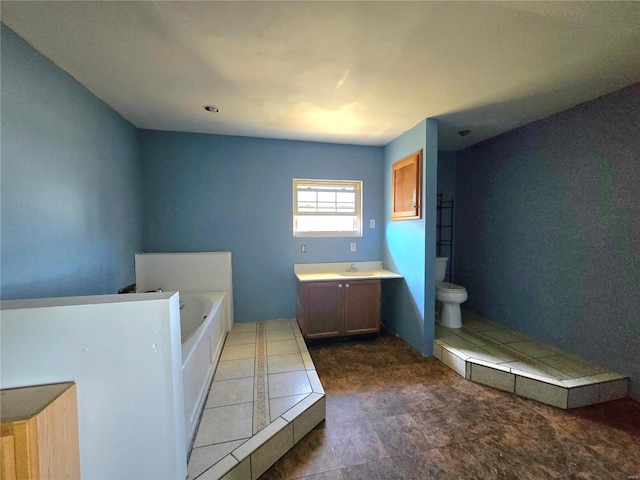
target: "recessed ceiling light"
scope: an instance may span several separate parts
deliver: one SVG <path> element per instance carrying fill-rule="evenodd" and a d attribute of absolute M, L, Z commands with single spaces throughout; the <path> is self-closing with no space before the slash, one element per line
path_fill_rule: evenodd
<path fill-rule="evenodd" d="M 202 107 L 206 110 L 206 111 L 214 113 L 218 113 L 219 112 L 219 108 L 215 106 L 211 105 L 206 105 Z"/>

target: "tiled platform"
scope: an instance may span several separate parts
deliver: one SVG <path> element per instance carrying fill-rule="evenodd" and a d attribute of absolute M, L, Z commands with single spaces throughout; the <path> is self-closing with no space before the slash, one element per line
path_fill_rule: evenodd
<path fill-rule="evenodd" d="M 437 324 L 434 343 L 434 356 L 466 379 L 564 409 L 579 407 L 627 397 L 629 378 L 573 354 L 569 354 L 551 345 L 534 340 L 520 333 L 463 310 L 463 328 L 454 330 Z"/>
<path fill-rule="evenodd" d="M 205 406 L 188 464 L 188 479 L 215 480 L 220 478 L 229 479 L 255 480 L 292 447 L 325 418 L 325 395 L 298 326 L 295 320 L 275 320 L 264 322 L 236 323 L 226 339 Z"/>

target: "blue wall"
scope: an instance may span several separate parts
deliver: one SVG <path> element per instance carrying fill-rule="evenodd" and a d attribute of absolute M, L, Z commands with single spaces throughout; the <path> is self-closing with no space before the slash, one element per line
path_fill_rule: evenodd
<path fill-rule="evenodd" d="M 431 355 L 434 332 L 435 286 L 434 276 L 435 260 L 435 228 L 437 176 L 437 124 L 435 120 L 426 119 L 384 147 L 384 158 L 385 240 L 383 246 L 383 261 L 386 267 L 403 275 L 405 280 L 398 282 L 389 282 L 384 293 L 382 318 L 384 325 L 425 355 Z M 418 220 L 391 221 L 391 179 L 393 163 L 419 150 L 423 150 L 423 218 Z"/>
<path fill-rule="evenodd" d="M 454 211 L 442 209 L 442 225 L 455 225 L 455 221 L 454 217 L 455 211 L 455 188 L 457 152 L 453 151 L 438 151 L 438 158 L 437 185 L 437 193 L 442 195 L 443 202 L 453 200 Z M 445 280 L 455 283 L 455 279 L 453 275 L 455 268 L 454 246 L 445 244 L 441 246 L 438 256 L 443 256 L 449 258 L 448 272 L 451 273 L 451 278 Z M 455 232 L 454 228 L 445 228 L 442 229 L 442 240 L 455 243 Z M 437 228 L 437 234 L 439 233 Z"/>
<path fill-rule="evenodd" d="M 265 139 L 144 130 L 140 132 L 143 177 L 144 229 L 144 250 L 148 252 L 207 251 L 231 251 L 233 256 L 234 313 L 237 321 L 251 321 L 295 316 L 295 279 L 293 272 L 293 263 L 311 263 L 380 260 L 382 255 L 382 148 L 351 146 Z M 345 179 L 363 181 L 363 238 L 295 238 L 292 232 L 292 178 Z M 357 252 L 349 252 L 349 242 L 357 242 Z M 369 229 L 369 219 L 376 220 L 376 229 Z M 300 244 L 307 245 L 307 254 L 300 253 Z"/>
<path fill-rule="evenodd" d="M 443 195 L 443 200 L 449 200 L 455 198 L 455 190 L 456 168 L 457 152 L 453 151 L 438 151 L 438 158 L 437 187 L 437 193 Z"/>
<path fill-rule="evenodd" d="M 2 149 L 1 178 L 1 298 L 7 299 L 115 293 L 120 287 L 134 282 L 133 254 L 142 247 L 138 147 L 136 129 L 67 74 L 37 52 L 2 23 L 0 28 L 2 49 L 1 66 L 1 127 Z"/>
<path fill-rule="evenodd" d="M 470 304 L 497 321 L 585 356 L 631 376 L 632 392 L 640 398 L 640 210 L 640 120 L 640 83 L 518 129 L 460 152 L 457 159 L 456 281 L 467 288 Z"/>

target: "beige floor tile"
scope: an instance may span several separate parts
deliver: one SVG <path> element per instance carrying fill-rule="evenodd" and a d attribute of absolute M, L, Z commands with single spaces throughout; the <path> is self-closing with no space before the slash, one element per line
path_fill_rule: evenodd
<path fill-rule="evenodd" d="M 597 384 L 599 392 L 598 401 L 603 402 L 625 398 L 628 394 L 628 378 L 622 379 L 600 383 Z"/>
<path fill-rule="evenodd" d="M 232 328 L 231 333 L 239 333 L 256 332 L 257 330 L 257 322 L 239 322 L 234 324 Z"/>
<path fill-rule="evenodd" d="M 568 408 L 576 408 L 594 404 L 598 402 L 599 391 L 597 383 L 583 386 L 571 388 L 568 391 Z"/>
<path fill-rule="evenodd" d="M 239 467 L 239 462 L 230 454 L 224 457 L 213 466 L 204 472 L 197 480 L 225 480 L 229 479 L 229 473 L 235 471 Z M 239 480 L 242 478 L 243 480 L 250 477 L 244 476 L 246 477 L 235 477 Z M 249 474 L 250 476 L 250 469 Z"/>
<path fill-rule="evenodd" d="M 534 358 L 544 357 L 556 354 L 556 350 L 549 349 L 546 345 L 541 342 L 536 341 L 532 340 L 527 340 L 525 341 L 509 343 L 508 348 L 512 349 L 521 354 L 525 355 L 529 357 Z"/>
<path fill-rule="evenodd" d="M 310 394 L 301 394 L 299 395 L 287 396 L 283 397 L 275 398 L 270 399 L 270 413 L 271 421 L 273 421 L 295 405 L 301 401 Z"/>
<path fill-rule="evenodd" d="M 293 424 L 287 424 L 284 428 L 277 433 L 253 453 L 251 455 L 251 464 L 252 480 L 256 480 L 272 465 L 292 447 L 294 443 L 293 438 Z"/>
<path fill-rule="evenodd" d="M 214 378 L 214 381 L 219 381 L 240 378 L 253 377 L 254 375 L 255 358 L 246 358 L 237 360 L 223 361 L 219 362 L 217 366 Z"/>
<path fill-rule="evenodd" d="M 189 479 L 194 479 L 212 466 L 247 440 L 245 439 L 239 440 L 195 448 L 192 450 L 187 469 Z"/>
<path fill-rule="evenodd" d="M 440 325 L 436 325 L 435 328 L 435 338 L 437 339 L 441 339 L 446 340 L 452 338 L 459 338 L 459 336 L 456 331 Z"/>
<path fill-rule="evenodd" d="M 308 349 L 303 337 L 299 336 L 300 337 L 296 337 L 296 341 L 300 352 L 304 352 L 308 351 Z"/>
<path fill-rule="evenodd" d="M 472 353 L 469 357 L 478 359 L 482 360 L 486 362 L 492 363 L 497 365 L 505 363 L 505 359 L 491 353 L 487 350 L 483 348 L 479 348 Z"/>
<path fill-rule="evenodd" d="M 521 358 L 503 347 L 495 345 L 486 345 L 481 348 L 491 355 L 502 361 L 497 363 L 511 362 L 521 360 Z"/>
<path fill-rule="evenodd" d="M 293 353 L 295 354 L 280 355 L 268 356 L 268 366 L 267 370 L 269 374 L 288 372 L 292 371 L 305 370 L 305 365 L 300 353 Z"/>
<path fill-rule="evenodd" d="M 196 438 L 194 443 L 194 447 L 198 447 L 248 438 L 252 436 L 252 417 L 253 403 L 246 403 L 237 405 L 209 408 L 204 410 Z"/>
<path fill-rule="evenodd" d="M 446 343 L 451 346 L 460 350 L 470 350 L 477 349 L 479 346 L 459 336 L 450 336 L 443 340 Z"/>
<path fill-rule="evenodd" d="M 244 345 L 232 345 L 224 347 L 219 361 L 239 360 L 238 359 L 254 358 L 255 354 L 256 346 L 253 344 L 246 344 Z"/>
<path fill-rule="evenodd" d="M 295 340 L 287 340 L 283 341 L 275 341 L 267 343 L 267 356 L 279 355 L 283 355 L 296 353 L 300 352 L 297 341 Z"/>
<path fill-rule="evenodd" d="M 442 346 L 434 341 L 433 346 L 433 356 L 439 360 L 441 360 L 442 356 Z"/>
<path fill-rule="evenodd" d="M 458 333 L 458 336 L 478 346 L 491 345 L 493 344 L 493 341 L 481 336 L 477 333 L 472 331 L 465 330 L 463 326 L 463 330 Z"/>
<path fill-rule="evenodd" d="M 276 341 L 291 340 L 295 340 L 295 335 L 293 329 L 289 328 L 282 328 L 284 329 L 268 330 L 267 329 L 266 336 L 268 342 Z"/>
<path fill-rule="evenodd" d="M 306 372 L 313 392 L 324 395 L 325 393 L 324 389 L 321 383 L 318 375 L 315 370 L 308 370 Z"/>
<path fill-rule="evenodd" d="M 293 436 L 294 443 L 297 443 L 315 427 L 325 419 L 326 413 L 326 401 L 324 396 L 309 406 L 308 406 L 293 419 L 294 433 L 294 438 Z"/>
<path fill-rule="evenodd" d="M 247 480 L 251 478 L 251 463 L 250 458 L 246 458 L 232 469 L 219 480 Z M 204 478 L 201 480 L 210 480 Z"/>
<path fill-rule="evenodd" d="M 306 370 L 315 370 L 315 366 L 310 355 L 308 351 L 301 351 L 301 356 L 303 360 L 305 367 Z"/>
<path fill-rule="evenodd" d="M 462 313 L 462 317 L 463 328 L 469 329 L 478 332 L 483 332 L 493 330 L 498 330 L 507 328 L 506 326 L 493 322 L 475 314 L 467 312 L 463 310 Z"/>
<path fill-rule="evenodd" d="M 588 376 L 587 379 L 588 380 L 595 383 L 598 383 L 622 379 L 627 377 L 616 372 L 606 372 L 604 373 L 597 374 L 590 376 Z"/>
<path fill-rule="evenodd" d="M 567 409 L 568 392 L 567 388 L 557 386 L 519 376 L 516 376 L 515 393 L 518 395 L 535 400 L 564 409 Z"/>
<path fill-rule="evenodd" d="M 568 388 L 580 387 L 581 386 L 589 385 L 596 382 L 594 382 L 585 377 L 579 377 L 581 378 L 577 378 L 562 380 L 561 383 Z"/>
<path fill-rule="evenodd" d="M 450 351 L 443 347 L 442 352 L 442 362 L 446 364 L 450 368 L 463 377 L 467 376 L 466 375 L 466 364 L 465 360 L 461 358 L 450 352 Z"/>
<path fill-rule="evenodd" d="M 225 342 L 225 346 L 247 344 L 255 344 L 256 340 L 256 333 L 254 332 L 238 333 L 230 332 L 227 337 Z"/>
<path fill-rule="evenodd" d="M 291 328 L 293 320 L 291 319 L 280 319 L 276 320 L 270 320 L 265 322 L 265 326 L 267 331 Z"/>
<path fill-rule="evenodd" d="M 514 392 L 515 386 L 515 378 L 513 374 L 503 371 L 472 363 L 471 368 L 471 380 L 475 382 L 479 383 L 505 391 Z"/>
<path fill-rule="evenodd" d="M 275 398 L 285 396 L 289 396 L 313 392 L 308 378 L 307 371 L 300 371 L 283 373 L 268 375 L 269 394 L 269 398 Z"/>
<path fill-rule="evenodd" d="M 247 378 L 233 379 L 213 382 L 210 391 L 205 407 L 208 408 L 252 402 L 254 395 L 254 377 L 245 377 Z"/>
<path fill-rule="evenodd" d="M 547 377 L 556 380 L 565 380 L 569 378 L 561 372 L 558 371 L 549 366 L 538 364 L 532 361 L 520 361 L 516 362 L 510 362 L 507 364 L 510 368 L 524 372 L 528 372 L 541 377 Z"/>
<path fill-rule="evenodd" d="M 603 372 L 602 368 L 589 363 L 584 362 L 566 355 L 555 355 L 541 358 L 537 360 L 563 373 L 569 378 L 575 378 L 592 376 Z"/>
<path fill-rule="evenodd" d="M 514 331 L 503 329 L 493 330 L 481 332 L 486 336 L 500 343 L 507 344 L 523 341 L 528 339 L 525 335 L 513 332 Z"/>

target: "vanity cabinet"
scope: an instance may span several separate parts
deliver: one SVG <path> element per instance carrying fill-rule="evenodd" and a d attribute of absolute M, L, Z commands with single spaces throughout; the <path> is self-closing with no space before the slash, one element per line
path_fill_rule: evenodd
<path fill-rule="evenodd" d="M 378 333 L 380 328 L 380 279 L 374 279 L 358 280 L 347 279 L 336 281 L 328 281 L 298 282 L 297 291 L 297 319 L 303 336 L 308 339 L 335 337 L 361 334 Z"/>
<path fill-rule="evenodd" d="M 1 414 L 1 440 L 0 471 L 2 480 L 17 479 L 23 480 L 40 479 L 80 479 L 80 473 L 76 387 L 74 383 L 53 384 L 1 390 L 2 409 Z"/>

